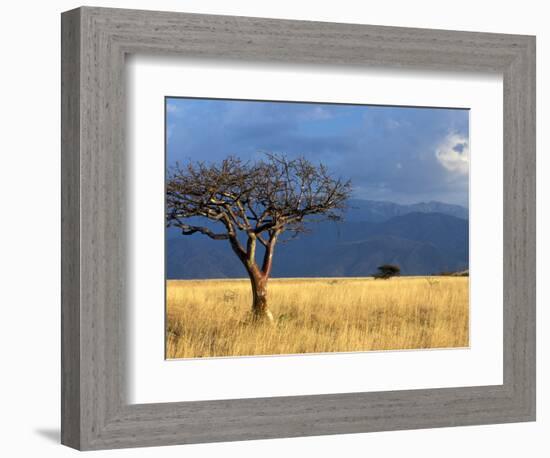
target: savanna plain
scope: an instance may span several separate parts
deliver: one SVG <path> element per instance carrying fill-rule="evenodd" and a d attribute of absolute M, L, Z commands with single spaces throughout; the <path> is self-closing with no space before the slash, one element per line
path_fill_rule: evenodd
<path fill-rule="evenodd" d="M 467 347 L 469 343 L 469 277 L 430 276 L 426 277 L 395 277 L 384 281 L 371 278 L 318 278 L 270 279 L 268 285 L 269 306 L 274 318 L 273 323 L 258 323 L 251 319 L 251 287 L 248 279 L 200 280 L 167 280 L 166 301 L 166 355 L 167 359 L 288 354 Z"/>

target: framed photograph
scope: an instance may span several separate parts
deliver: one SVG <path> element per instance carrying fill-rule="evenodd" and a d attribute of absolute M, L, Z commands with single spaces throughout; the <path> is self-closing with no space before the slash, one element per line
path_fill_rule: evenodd
<path fill-rule="evenodd" d="M 469 347 L 469 227 L 468 206 L 469 162 L 469 109 L 429 108 L 270 101 L 166 97 L 166 355 L 168 359 L 310 353 Z"/>
<path fill-rule="evenodd" d="M 62 444 L 82 450 L 257 439 L 527 421 L 535 420 L 535 37 L 527 36 L 83 7 L 62 14 Z"/>

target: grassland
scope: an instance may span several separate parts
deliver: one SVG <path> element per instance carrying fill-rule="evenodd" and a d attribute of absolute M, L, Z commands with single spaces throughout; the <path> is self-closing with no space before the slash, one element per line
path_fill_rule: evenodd
<path fill-rule="evenodd" d="M 249 316 L 251 298 L 249 280 L 175 280 L 167 282 L 166 354 L 168 358 L 182 358 L 359 351 L 464 347 L 469 345 L 469 285 L 467 277 L 403 277 L 377 281 L 371 278 L 291 279 L 271 279 L 268 284 L 269 304 L 275 320 L 275 325 L 252 323 Z"/>

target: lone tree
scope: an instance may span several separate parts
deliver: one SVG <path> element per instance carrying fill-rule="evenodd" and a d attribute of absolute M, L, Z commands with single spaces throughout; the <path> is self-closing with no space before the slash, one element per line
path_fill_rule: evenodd
<path fill-rule="evenodd" d="M 232 155 L 218 164 L 191 161 L 184 168 L 178 164 L 169 171 L 167 179 L 167 225 L 179 228 L 183 235 L 202 234 L 216 240 L 227 240 L 233 251 L 244 266 L 251 281 L 253 317 L 260 320 L 273 320 L 267 302 L 267 283 L 271 272 L 275 247 L 283 232 L 293 238 L 306 230 L 305 223 L 324 220 L 341 220 L 343 210 L 351 191 L 351 181 L 333 178 L 324 165 L 315 166 L 304 158 L 290 160 L 283 155 L 266 154 L 265 159 L 255 162 L 244 162 Z M 256 243 L 263 245 L 264 251 L 261 265 L 256 262 Z"/>
<path fill-rule="evenodd" d="M 388 279 L 394 276 L 396 276 L 400 275 L 400 267 L 396 265 L 390 264 L 385 264 L 378 267 L 378 271 L 374 276 L 375 279 Z"/>

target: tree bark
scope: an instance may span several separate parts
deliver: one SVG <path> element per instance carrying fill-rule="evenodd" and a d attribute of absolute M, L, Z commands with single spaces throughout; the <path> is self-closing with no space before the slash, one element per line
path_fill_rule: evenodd
<path fill-rule="evenodd" d="M 271 236 L 265 250 L 264 257 L 261 270 L 257 265 L 255 260 L 256 234 L 249 234 L 246 251 L 243 248 L 234 234 L 230 235 L 229 239 L 231 246 L 247 270 L 251 282 L 252 296 L 252 314 L 255 321 L 269 322 L 273 323 L 273 317 L 268 307 L 267 292 L 267 284 L 272 268 L 272 256 L 279 232 L 275 231 Z"/>
<path fill-rule="evenodd" d="M 267 283 L 271 273 L 272 267 L 272 262 L 273 254 L 279 233 L 279 231 L 274 231 L 270 236 L 269 240 L 265 249 L 264 257 L 261 270 L 257 268 L 255 262 L 250 271 L 250 276 L 252 285 L 253 297 L 253 313 L 256 319 L 273 322 L 273 317 L 268 307 L 267 292 Z"/>
<path fill-rule="evenodd" d="M 273 317 L 268 307 L 267 284 L 268 277 L 267 277 L 260 272 L 250 272 L 250 277 L 252 289 L 252 312 L 255 320 L 273 322 Z"/>

